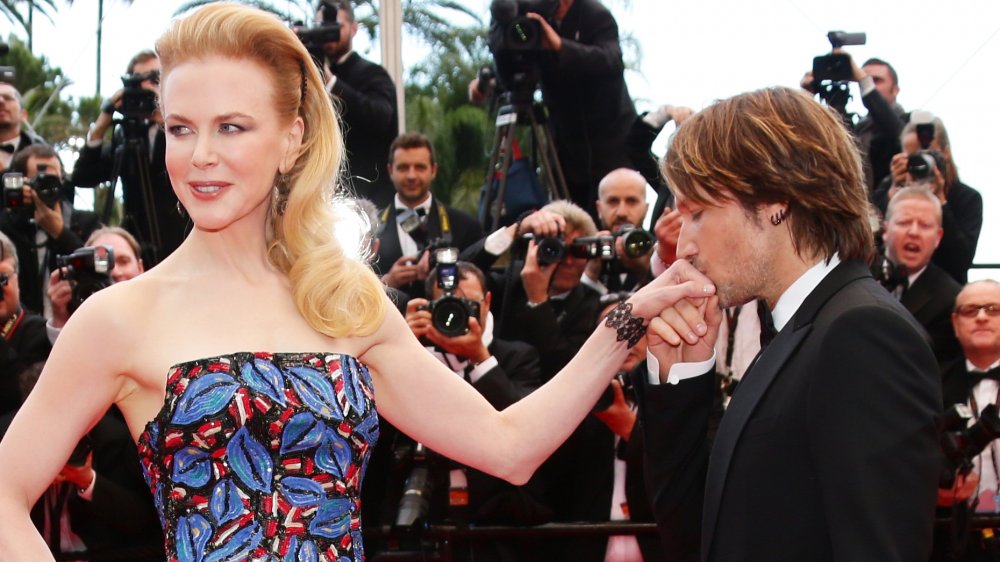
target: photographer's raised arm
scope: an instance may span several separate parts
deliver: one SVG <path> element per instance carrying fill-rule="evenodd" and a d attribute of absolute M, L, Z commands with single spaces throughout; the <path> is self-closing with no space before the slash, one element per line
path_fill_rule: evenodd
<path fill-rule="evenodd" d="M 370 345 L 360 358 L 373 368 L 381 415 L 412 437 L 445 456 L 515 483 L 524 483 L 534 471 L 567 437 L 591 409 L 620 365 L 628 350 L 627 338 L 635 324 L 627 318 L 640 318 L 644 324 L 668 307 L 683 299 L 704 299 L 714 293 L 714 288 L 705 277 L 674 285 L 665 277 L 649 284 L 630 299 L 631 311 L 612 327 L 602 323 L 565 368 L 541 388 L 501 412 L 497 412 L 476 392 L 422 349 L 399 315 L 390 314 L 369 341 Z"/>

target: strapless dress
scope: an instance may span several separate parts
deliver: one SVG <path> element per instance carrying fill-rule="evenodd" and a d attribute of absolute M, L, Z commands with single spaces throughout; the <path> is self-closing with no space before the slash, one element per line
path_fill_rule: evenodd
<path fill-rule="evenodd" d="M 181 562 L 262 561 L 310 561 L 363 562 L 360 514 L 360 490 L 367 462 L 379 433 L 370 372 L 353 357 L 337 354 L 289 353 L 236 353 L 187 362 L 172 367 L 168 375 L 164 407 L 147 425 L 138 442 L 140 461 L 163 525 L 168 560 Z"/>

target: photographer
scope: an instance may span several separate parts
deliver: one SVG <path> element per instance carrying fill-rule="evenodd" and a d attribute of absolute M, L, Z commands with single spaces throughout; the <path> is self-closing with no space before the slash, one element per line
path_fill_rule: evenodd
<path fill-rule="evenodd" d="M 870 194 L 890 172 L 890 160 L 899 150 L 899 136 L 905 121 L 905 110 L 895 101 L 899 92 L 898 76 L 894 68 L 886 61 L 876 58 L 869 59 L 859 69 L 850 55 L 839 48 L 835 48 L 832 53 L 847 56 L 850 62 L 851 80 L 859 84 L 861 95 L 861 101 L 869 113 L 853 126 L 853 132 L 863 159 L 865 179 Z M 814 78 L 811 70 L 803 77 L 801 85 L 805 90 L 815 93 Z"/>
<path fill-rule="evenodd" d="M 0 301 L 0 360 L 0 414 L 14 411 L 20 403 L 21 395 L 18 379 L 19 374 L 29 365 L 46 359 L 51 349 L 50 344 L 45 334 L 45 319 L 25 309 L 20 300 L 20 286 L 18 278 L 19 261 L 16 249 L 12 241 L 5 235 L 0 232 L 0 290 L 2 294 Z"/>
<path fill-rule="evenodd" d="M 33 144 L 48 144 L 40 137 L 31 131 L 22 130 L 22 125 L 27 117 L 27 113 L 23 106 L 21 94 L 13 85 L 6 83 L 0 83 L 0 169 L 7 170 L 10 166 L 13 154 L 20 149 Z"/>
<path fill-rule="evenodd" d="M 386 174 L 387 157 L 390 153 L 389 146 L 398 133 L 398 115 L 395 85 L 383 67 L 366 60 L 353 51 L 352 43 L 358 29 L 351 0 L 321 0 L 316 15 L 316 22 L 323 26 L 339 25 L 339 41 L 322 44 L 323 66 L 328 90 L 340 115 L 344 133 L 349 182 L 356 194 L 372 201 L 380 208 L 390 204 L 393 196 L 392 184 Z"/>
<path fill-rule="evenodd" d="M 461 377 L 467 381 L 499 411 L 523 397 L 542 384 L 538 352 L 528 344 L 494 337 L 493 318 L 490 308 L 492 297 L 486 286 L 485 276 L 478 268 L 467 262 L 444 264 L 439 257 L 437 267 L 432 270 L 427 280 L 427 293 L 435 300 L 413 299 L 407 305 L 406 320 L 412 332 L 428 344 L 428 350 Z M 542 497 L 535 481 L 523 487 L 515 487 L 473 469 L 457 465 L 451 470 L 449 489 L 466 488 L 468 493 L 467 522 L 477 524 L 522 525 L 542 523 L 551 516 L 549 508 L 541 503 Z M 476 545 L 476 559 L 494 558 L 503 552 L 514 555 L 514 545 L 501 543 Z M 434 316 L 439 307 L 459 304 L 468 311 L 467 321 L 449 325 L 450 315 L 442 321 L 442 316 Z M 446 494 L 440 493 L 433 497 L 443 499 Z"/>
<path fill-rule="evenodd" d="M 966 283 L 968 276 L 968 271 L 974 259 L 983 222 L 983 203 L 981 193 L 960 181 L 952 153 L 948 132 L 940 118 L 927 115 L 920 116 L 914 111 L 914 119 L 903 128 L 900 139 L 903 150 L 892 157 L 890 177 L 885 178 L 872 196 L 873 203 L 884 212 L 888 203 L 901 188 L 914 180 L 909 157 L 923 151 L 930 150 L 939 154 L 929 178 L 933 181 L 934 193 L 942 203 L 942 225 L 944 232 L 939 248 L 934 254 L 933 261 L 952 276 L 959 284 Z"/>
<path fill-rule="evenodd" d="M 969 406 L 972 416 L 967 422 L 970 427 L 976 423 L 983 409 L 996 402 L 1000 385 L 1000 285 L 994 280 L 988 279 L 967 284 L 956 297 L 951 320 L 962 351 L 961 356 L 951 363 L 942 366 L 944 408 L 960 403 Z M 995 539 L 995 529 L 984 529 L 971 532 L 966 519 L 971 512 L 996 515 L 1000 506 L 997 501 L 998 479 L 997 467 L 1000 462 L 1000 444 L 993 440 L 997 435 L 987 432 L 983 437 L 989 440 L 982 451 L 970 451 L 971 471 L 966 474 L 948 474 L 956 477 L 953 487 L 939 490 L 938 505 L 942 507 L 952 507 L 955 526 L 950 534 L 942 532 L 936 534 L 933 561 L 947 560 L 964 561 L 994 560 L 1000 553 L 1000 546 Z M 965 427 L 957 427 L 954 431 L 962 431 Z"/>
<path fill-rule="evenodd" d="M 924 328 L 930 336 L 931 346 L 939 363 L 947 362 L 958 355 L 959 347 L 952 328 L 950 315 L 955 298 L 961 287 L 944 271 L 931 261 L 931 257 L 941 240 L 943 231 L 941 222 L 942 212 L 939 201 L 928 188 L 918 184 L 903 189 L 890 201 L 886 216 L 883 236 L 887 260 L 893 264 L 904 267 L 907 275 L 898 287 L 886 287 L 896 294 L 900 302 Z"/>
<path fill-rule="evenodd" d="M 597 197 L 597 185 L 600 179 L 616 168 L 633 166 L 626 148 L 625 140 L 637 116 L 624 79 L 624 67 L 617 23 L 609 11 L 598 0 L 551 0 L 531 2 L 526 15 L 540 25 L 542 53 L 537 64 L 543 99 L 548 108 L 548 118 L 571 199 L 585 209 L 592 209 L 591 204 Z M 484 99 L 491 88 L 474 79 L 469 86 L 470 100 L 477 104 Z M 539 14 L 553 5 L 555 9 L 544 15 Z"/>
<path fill-rule="evenodd" d="M 389 151 L 388 172 L 396 193 L 393 205 L 384 207 L 379 216 L 381 227 L 376 261 L 373 265 L 387 286 L 404 291 L 411 297 L 424 296 L 424 283 L 429 271 L 427 250 L 443 245 L 465 249 L 481 238 L 482 234 L 478 221 L 468 214 L 437 201 L 431 194 L 432 185 L 437 173 L 437 163 L 433 145 L 428 137 L 420 133 L 405 133 L 394 140 Z"/>
<path fill-rule="evenodd" d="M 144 264 L 139 255 L 139 245 L 135 238 L 127 231 L 119 227 L 104 227 L 93 232 L 86 242 L 86 247 L 107 246 L 112 249 L 114 257 L 114 265 L 110 273 L 111 282 L 116 283 L 134 278 L 144 271 Z M 49 278 L 48 295 L 52 305 L 52 315 L 46 324 L 46 330 L 49 339 L 53 345 L 61 330 L 70 317 L 69 306 L 74 293 L 73 285 L 62 270 L 54 270 Z"/>
<path fill-rule="evenodd" d="M 82 239 L 99 224 L 96 215 L 89 212 L 76 211 L 64 197 L 66 191 L 61 160 L 53 148 L 44 144 L 32 144 L 17 152 L 12 159 L 9 172 L 23 175 L 23 183 L 19 197 L 16 189 L 5 190 L 5 210 L 0 217 L 0 229 L 16 244 L 20 266 L 19 278 L 23 303 L 31 310 L 47 316 L 50 311 L 50 303 L 44 297 L 49 276 L 57 255 L 70 253 L 83 246 Z"/>
<path fill-rule="evenodd" d="M 120 180 L 122 191 L 116 191 L 124 200 L 124 215 L 121 225 L 132 233 L 141 243 L 143 260 L 151 267 L 171 253 L 184 239 L 188 221 L 183 215 L 167 175 L 165 160 L 166 140 L 158 107 L 160 62 L 154 51 L 144 50 L 136 54 L 129 63 L 125 77 L 126 87 L 116 92 L 104 102 L 101 113 L 88 132 L 86 145 L 82 149 L 72 174 L 72 182 L 79 187 L 97 187 L 100 183 Z M 106 140 L 107 130 L 116 124 L 110 142 Z M 122 120 L 113 118 L 116 111 L 123 114 Z"/>
<path fill-rule="evenodd" d="M 653 235 L 643 231 L 643 222 L 649 207 L 646 197 L 646 180 L 638 171 L 621 167 L 607 174 L 599 183 L 599 198 L 596 202 L 597 213 L 603 229 L 597 236 L 614 237 L 614 260 L 592 260 L 586 268 L 582 282 L 602 295 L 610 291 L 633 290 L 647 283 L 652 277 L 650 270 L 650 258 L 654 240 Z M 627 249 L 626 241 L 631 241 Z"/>

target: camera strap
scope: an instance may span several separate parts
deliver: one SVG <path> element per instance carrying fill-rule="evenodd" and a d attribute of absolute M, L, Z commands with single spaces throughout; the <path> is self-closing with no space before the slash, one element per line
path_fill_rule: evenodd
<path fill-rule="evenodd" d="M 16 313 L 9 318 L 7 320 L 0 331 L 4 339 L 9 341 L 17 328 L 23 319 L 25 314 L 23 308 L 19 307 Z"/>
<path fill-rule="evenodd" d="M 443 205 L 432 203 L 437 210 L 440 224 L 442 241 L 448 245 L 452 240 L 452 234 L 450 220 Z M 380 237 L 389 223 L 395 209 L 394 205 L 390 204 L 383 209 L 379 220 L 380 224 L 377 230 L 376 236 Z"/>

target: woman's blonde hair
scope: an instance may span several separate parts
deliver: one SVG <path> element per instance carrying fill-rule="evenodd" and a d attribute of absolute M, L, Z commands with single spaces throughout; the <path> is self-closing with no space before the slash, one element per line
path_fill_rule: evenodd
<path fill-rule="evenodd" d="M 381 322 L 386 310 L 386 297 L 380 281 L 366 264 L 347 257 L 333 236 L 335 221 L 331 205 L 339 182 L 344 149 L 341 131 L 321 76 L 307 51 L 293 32 L 276 17 L 257 9 L 236 4 L 218 3 L 205 6 L 185 17 L 175 20 L 156 45 L 165 80 L 173 69 L 187 61 L 215 57 L 254 61 L 270 75 L 273 88 L 273 104 L 282 120 L 289 124 L 297 115 L 305 121 L 303 139 L 294 165 L 287 175 L 288 195 L 283 214 L 273 208 L 270 216 L 268 256 L 274 265 L 290 277 L 295 304 L 303 316 L 315 329 L 331 337 L 372 334 Z M 279 173 L 275 170 L 276 186 Z"/>

